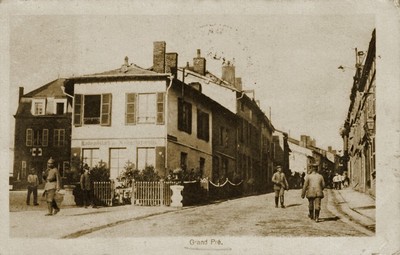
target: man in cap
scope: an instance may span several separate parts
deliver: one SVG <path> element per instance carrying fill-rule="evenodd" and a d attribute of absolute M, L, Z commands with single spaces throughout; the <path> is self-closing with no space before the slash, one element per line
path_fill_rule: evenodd
<path fill-rule="evenodd" d="M 80 181 L 81 188 L 83 192 L 83 202 L 85 209 L 90 203 L 93 208 L 95 208 L 96 207 L 92 198 L 91 191 L 91 186 L 92 184 L 91 179 L 89 166 L 86 163 L 83 168 L 84 169 L 84 173 L 81 174 Z"/>
<path fill-rule="evenodd" d="M 301 196 L 302 198 L 307 197 L 309 204 L 309 218 L 318 222 L 319 220 L 319 216 L 321 208 L 321 201 L 324 196 L 323 192 L 325 185 L 324 180 L 322 175 L 318 173 L 318 164 L 311 164 L 311 171 L 305 178 L 305 183 L 304 183 Z"/>
<path fill-rule="evenodd" d="M 289 189 L 289 186 L 286 178 L 284 173 L 282 171 L 282 167 L 278 165 L 276 168 L 277 170 L 274 174 L 272 178 L 272 182 L 274 183 L 275 199 L 275 205 L 276 209 L 278 206 L 279 200 L 280 198 L 280 203 L 282 208 L 285 208 L 284 203 L 284 191 Z"/>
<path fill-rule="evenodd" d="M 60 210 L 56 203 L 55 198 L 56 191 L 58 192 L 60 189 L 61 184 L 60 181 L 61 178 L 58 170 L 54 165 L 55 161 L 50 156 L 50 158 L 47 163 L 47 168 L 43 173 L 43 178 L 45 182 L 45 187 L 44 187 L 48 209 L 48 214 L 47 212 L 46 216 L 50 216 L 53 215 L 53 208 L 54 210 L 54 215 L 58 213 Z"/>

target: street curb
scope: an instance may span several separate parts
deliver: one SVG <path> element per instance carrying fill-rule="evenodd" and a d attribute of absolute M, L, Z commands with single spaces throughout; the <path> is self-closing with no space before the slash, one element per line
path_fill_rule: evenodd
<path fill-rule="evenodd" d="M 332 212 L 333 214 L 338 215 L 344 215 L 340 219 L 344 222 L 350 225 L 359 231 L 369 236 L 375 236 L 375 222 L 371 222 L 371 220 L 360 214 L 361 213 L 356 212 L 349 207 L 343 197 L 338 198 L 336 192 L 330 189 L 327 194 L 333 198 L 328 201 L 330 201 L 327 205 L 328 210 Z"/>

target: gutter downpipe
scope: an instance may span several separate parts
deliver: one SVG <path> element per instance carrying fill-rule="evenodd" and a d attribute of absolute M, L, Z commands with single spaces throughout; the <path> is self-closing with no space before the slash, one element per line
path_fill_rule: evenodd
<path fill-rule="evenodd" d="M 64 95 L 66 95 L 66 96 L 71 98 L 72 100 L 71 107 L 73 110 L 74 104 L 74 96 L 71 95 L 65 92 L 65 86 L 63 85 L 62 84 L 61 89 Z M 72 118 L 74 115 L 75 114 L 72 114 Z M 67 106 L 68 108 L 68 105 Z"/>
<path fill-rule="evenodd" d="M 167 165 L 168 163 L 168 120 L 169 110 L 168 112 L 169 104 L 169 99 L 168 101 L 169 95 L 169 90 L 172 86 L 173 78 L 174 80 L 174 75 L 170 74 L 169 76 L 170 82 L 166 90 L 166 99 L 165 120 L 165 142 L 166 140 L 165 146 L 165 173 L 167 177 L 169 173 L 167 172 L 166 172 L 168 169 Z"/>

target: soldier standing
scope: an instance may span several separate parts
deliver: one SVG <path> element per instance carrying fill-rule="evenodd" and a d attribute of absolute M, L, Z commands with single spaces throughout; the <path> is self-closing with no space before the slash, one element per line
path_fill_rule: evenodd
<path fill-rule="evenodd" d="M 44 191 L 46 195 L 46 199 L 48 208 L 48 212 L 45 216 L 49 216 L 53 215 L 53 208 L 54 210 L 54 215 L 58 213 L 60 210 L 56 203 L 55 198 L 56 191 L 58 192 L 60 189 L 61 184 L 60 181 L 61 178 L 58 170 L 54 165 L 55 161 L 50 157 L 50 158 L 47 163 L 47 168 L 43 173 L 43 178 L 45 182 L 45 184 Z"/>

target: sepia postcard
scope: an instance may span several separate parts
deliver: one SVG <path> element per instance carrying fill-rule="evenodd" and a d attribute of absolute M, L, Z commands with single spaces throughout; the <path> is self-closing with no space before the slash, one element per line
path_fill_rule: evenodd
<path fill-rule="evenodd" d="M 400 177 L 399 173 L 400 83 L 400 4 L 398 0 L 370 1 L 202 1 L 0 1 L 1 139 L 1 254 L 366 254 L 400 254 Z"/>

